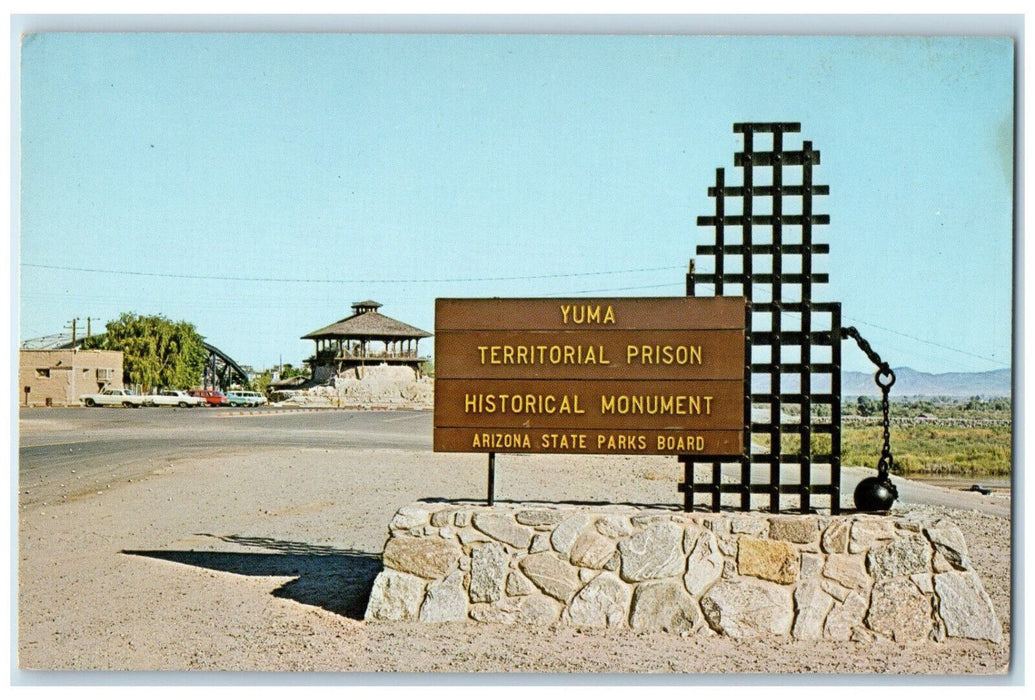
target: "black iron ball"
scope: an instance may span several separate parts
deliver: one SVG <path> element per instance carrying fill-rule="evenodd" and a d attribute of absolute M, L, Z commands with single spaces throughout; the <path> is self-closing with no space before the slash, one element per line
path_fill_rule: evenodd
<path fill-rule="evenodd" d="M 883 479 L 877 476 L 872 476 L 861 480 L 854 491 L 854 500 L 858 510 L 867 512 L 888 511 L 898 496 L 897 489 L 887 478 Z"/>

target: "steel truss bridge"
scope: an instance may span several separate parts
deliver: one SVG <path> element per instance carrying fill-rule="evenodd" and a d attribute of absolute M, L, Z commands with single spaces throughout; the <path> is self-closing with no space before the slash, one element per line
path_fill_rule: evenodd
<path fill-rule="evenodd" d="M 247 374 L 233 359 L 211 344 L 204 342 L 203 344 L 208 354 L 205 364 L 203 376 L 203 388 L 225 391 L 235 384 L 248 387 L 250 381 Z"/>

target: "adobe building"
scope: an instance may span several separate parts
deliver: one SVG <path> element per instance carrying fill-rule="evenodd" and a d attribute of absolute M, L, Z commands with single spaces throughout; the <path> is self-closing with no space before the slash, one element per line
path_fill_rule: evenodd
<path fill-rule="evenodd" d="M 420 356 L 418 340 L 432 336 L 428 332 L 381 314 L 378 310 L 382 305 L 375 301 L 354 302 L 352 315 L 301 337 L 316 342 L 316 353 L 305 362 L 311 366 L 313 383 L 322 383 L 335 376 L 354 371 L 357 378 L 363 377 L 363 367 L 381 365 L 411 367 L 418 377 L 422 374 L 421 365 L 430 358 Z"/>
<path fill-rule="evenodd" d="M 22 406 L 76 406 L 80 395 L 99 392 L 105 388 L 123 388 L 123 355 L 122 351 L 67 349 L 20 349 L 19 356 L 18 404 Z"/>

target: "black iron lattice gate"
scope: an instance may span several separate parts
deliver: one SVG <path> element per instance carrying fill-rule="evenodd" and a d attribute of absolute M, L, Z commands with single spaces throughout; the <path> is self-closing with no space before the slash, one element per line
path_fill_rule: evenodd
<path fill-rule="evenodd" d="M 699 287 L 712 286 L 714 296 L 743 296 L 747 299 L 745 342 L 744 454 L 737 461 L 715 456 L 682 456 L 686 481 L 680 485 L 686 511 L 703 504 L 717 512 L 724 505 L 749 511 L 767 499 L 769 511 L 796 510 L 807 513 L 824 504 L 832 514 L 840 513 L 841 397 L 841 304 L 833 302 L 816 303 L 813 299 L 813 284 L 828 282 L 828 275 L 814 271 L 814 256 L 830 252 L 828 244 L 814 242 L 814 227 L 830 223 L 827 215 L 813 213 L 813 196 L 829 194 L 829 187 L 813 183 L 813 168 L 820 163 L 820 153 L 806 140 L 799 150 L 787 150 L 784 136 L 801 131 L 799 123 L 735 123 L 732 130 L 743 135 L 743 150 L 735 154 L 734 165 L 742 169 L 742 184 L 727 184 L 723 167 L 717 169 L 715 186 L 707 191 L 715 200 L 715 215 L 698 217 L 697 225 L 714 228 L 714 243 L 697 246 L 696 255 L 703 259 L 700 273 L 692 260 L 686 282 L 687 296 L 697 296 Z M 698 504 L 697 495 L 707 496 L 710 503 Z"/>

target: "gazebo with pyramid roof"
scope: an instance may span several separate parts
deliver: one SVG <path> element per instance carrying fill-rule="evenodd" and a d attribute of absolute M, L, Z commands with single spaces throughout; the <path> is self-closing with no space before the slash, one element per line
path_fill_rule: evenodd
<path fill-rule="evenodd" d="M 378 310 L 382 305 L 376 301 L 368 300 L 352 304 L 353 314 L 336 322 L 302 336 L 303 339 L 312 339 L 316 344 L 316 353 L 307 361 L 312 367 L 314 379 L 321 380 L 354 368 L 358 376 L 362 376 L 362 367 L 383 364 L 409 366 L 420 376 L 422 364 L 430 358 L 420 356 L 418 348 L 420 338 L 432 337 L 430 333 L 382 314 Z"/>

